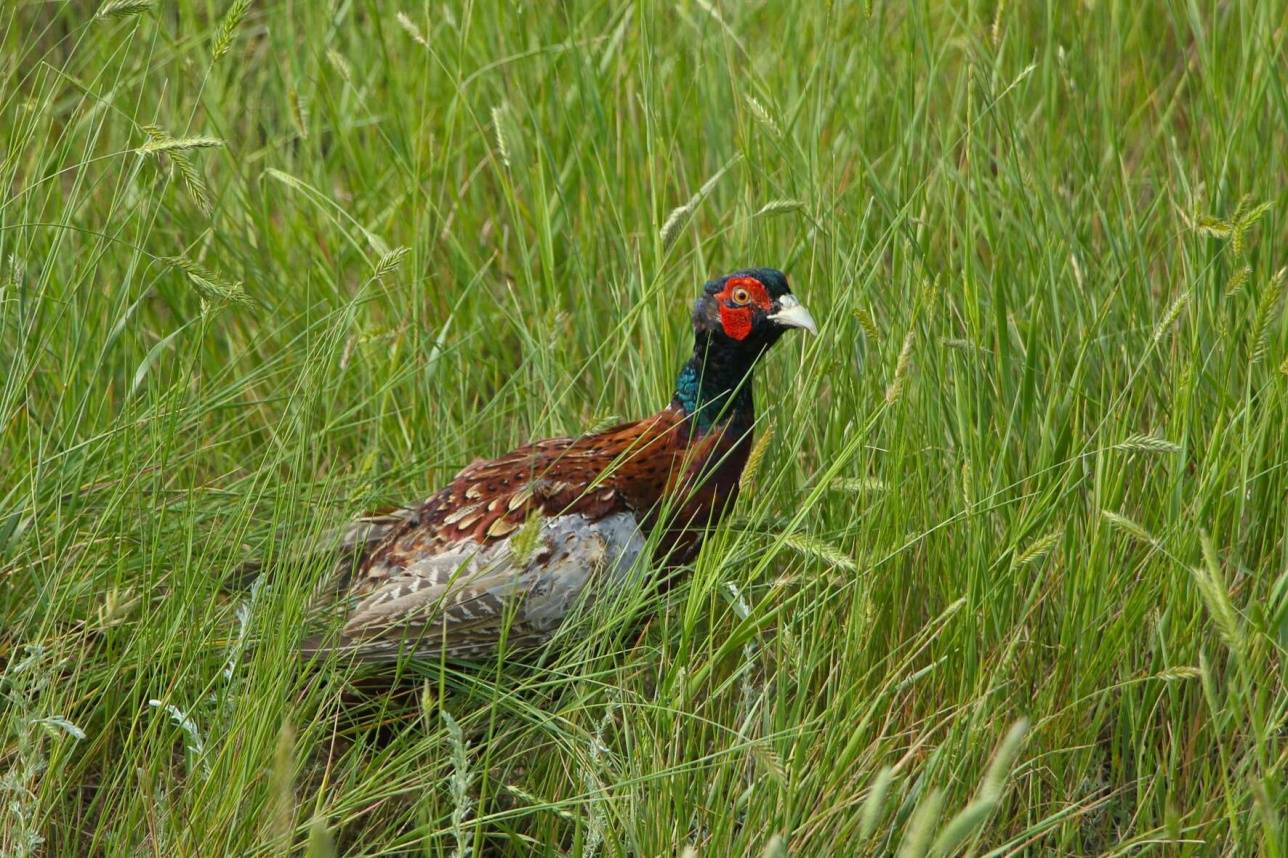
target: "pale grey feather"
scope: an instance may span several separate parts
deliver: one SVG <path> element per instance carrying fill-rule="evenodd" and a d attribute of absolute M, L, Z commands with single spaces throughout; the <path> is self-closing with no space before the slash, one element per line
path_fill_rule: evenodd
<path fill-rule="evenodd" d="M 421 656 L 479 657 L 493 652 L 503 639 L 512 647 L 536 646 L 551 637 L 569 615 L 593 602 L 597 595 L 623 584 L 644 548 L 644 539 L 634 515 L 620 512 L 594 521 L 576 513 L 542 520 L 535 549 L 517 558 L 513 536 L 482 548 L 472 542 L 459 543 L 420 559 L 393 574 L 354 606 L 336 649 L 379 660 L 390 659 L 405 651 Z"/>

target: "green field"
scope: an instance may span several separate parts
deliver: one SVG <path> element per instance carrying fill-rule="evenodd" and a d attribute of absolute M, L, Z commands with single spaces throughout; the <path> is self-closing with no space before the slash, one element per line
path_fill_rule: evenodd
<path fill-rule="evenodd" d="M 1280 0 L 985 2 L 384 2 L 351 0 L 13 0 L 0 13 L 0 855 L 422 855 L 435 856 L 1288 855 L 1288 313 L 1288 2 Z M 627 594 L 559 645 L 517 664 L 401 664 L 389 695 L 341 663 L 304 667 L 294 655 L 327 564 L 306 551 L 321 532 L 369 510 L 424 497 L 463 465 L 533 439 L 581 432 L 662 408 L 691 345 L 687 309 L 706 278 L 751 264 L 781 267 L 820 323 L 819 337 L 786 336 L 757 376 L 759 462 L 735 511 L 673 588 Z M 233 573 L 253 555 L 276 561 L 252 588 Z"/>

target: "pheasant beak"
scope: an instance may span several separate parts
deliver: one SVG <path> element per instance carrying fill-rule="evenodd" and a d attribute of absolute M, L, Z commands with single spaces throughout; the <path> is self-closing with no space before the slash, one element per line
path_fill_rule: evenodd
<path fill-rule="evenodd" d="M 767 316 L 769 320 L 781 326 L 799 328 L 806 330 L 812 334 L 817 335 L 817 330 L 815 322 L 808 310 L 792 294 L 785 294 L 778 301 L 779 310 Z"/>

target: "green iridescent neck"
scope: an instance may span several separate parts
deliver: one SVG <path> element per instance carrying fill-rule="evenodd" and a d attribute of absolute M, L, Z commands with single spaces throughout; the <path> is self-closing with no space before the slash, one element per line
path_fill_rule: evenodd
<path fill-rule="evenodd" d="M 686 414 L 694 416 L 698 431 L 707 431 L 715 422 L 728 420 L 737 425 L 754 424 L 754 403 L 752 395 L 752 370 L 756 356 L 746 350 L 713 344 L 710 337 L 699 334 L 693 355 L 678 374 L 673 402 L 681 407 Z"/>

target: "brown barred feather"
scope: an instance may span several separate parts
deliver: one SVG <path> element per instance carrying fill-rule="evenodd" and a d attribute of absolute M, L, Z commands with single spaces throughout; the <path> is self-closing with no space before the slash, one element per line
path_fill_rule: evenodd
<path fill-rule="evenodd" d="M 594 521 L 615 512 L 632 512 L 642 521 L 651 520 L 664 496 L 692 480 L 726 439 L 723 432 L 712 432 L 691 438 L 691 425 L 682 410 L 673 406 L 645 420 L 624 423 L 592 435 L 544 440 L 518 449 L 492 460 L 476 460 L 461 471 L 447 486 L 424 502 L 367 557 L 367 571 L 352 594 L 361 598 L 420 557 L 454 543 L 470 541 L 484 547 L 515 532 L 534 510 L 547 517 L 575 513 Z M 721 486 L 721 492 L 698 491 L 678 519 L 688 522 L 720 512 L 736 491 L 736 473 L 729 485 Z M 732 459 L 740 466 L 749 448 L 749 438 L 735 440 Z M 714 475 L 730 469 L 732 462 L 719 462 Z M 677 528 L 677 537 L 687 528 Z"/>

